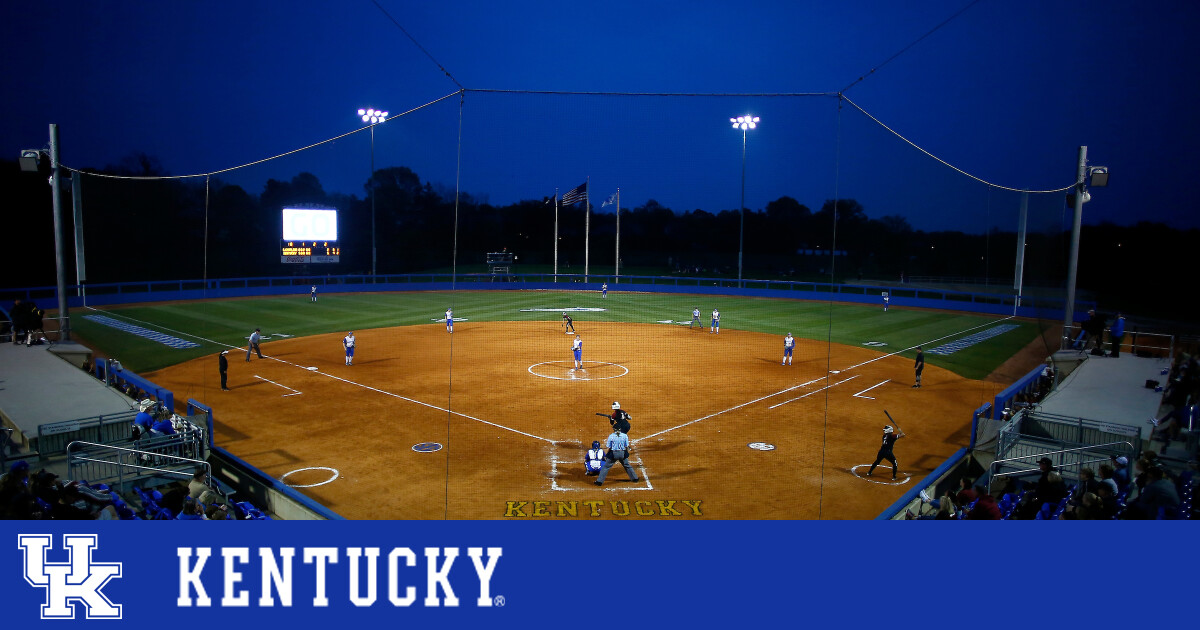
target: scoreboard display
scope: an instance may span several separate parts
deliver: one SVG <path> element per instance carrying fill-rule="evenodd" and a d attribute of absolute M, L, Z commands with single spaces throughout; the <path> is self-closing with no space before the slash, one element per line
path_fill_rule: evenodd
<path fill-rule="evenodd" d="M 337 217 L 337 210 L 319 208 L 283 208 L 282 215 L 281 263 L 337 263 L 340 259 L 340 248 L 338 244 Z"/>
<path fill-rule="evenodd" d="M 282 240 L 281 245 L 281 263 L 337 263 L 340 259 L 340 248 L 337 241 L 292 241 Z"/>

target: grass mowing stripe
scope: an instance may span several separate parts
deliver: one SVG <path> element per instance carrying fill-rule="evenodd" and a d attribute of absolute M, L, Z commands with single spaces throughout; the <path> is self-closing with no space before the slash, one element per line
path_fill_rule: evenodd
<path fill-rule="evenodd" d="M 126 315 L 153 327 L 191 332 L 221 345 L 191 350 L 165 350 L 83 322 L 75 329 L 105 354 L 119 358 L 131 369 L 147 371 L 213 352 L 216 347 L 244 347 L 246 335 L 258 325 L 267 333 L 285 333 L 298 336 L 406 325 L 429 325 L 452 305 L 456 315 L 473 323 L 492 321 L 559 321 L 559 312 L 521 312 L 522 308 L 600 307 L 606 311 L 573 313 L 579 325 L 592 321 L 648 323 L 661 320 L 690 321 L 692 308 L 700 308 L 702 324 L 707 327 L 712 307 L 722 310 L 722 327 L 779 335 L 789 331 L 798 337 L 824 342 L 828 331 L 834 343 L 858 346 L 869 341 L 885 343 L 890 348 L 907 348 L 944 335 L 997 321 L 993 316 L 892 309 L 885 313 L 875 305 L 802 302 L 788 299 L 641 293 L 612 293 L 604 300 L 592 291 L 473 291 L 322 295 L 317 303 L 309 302 L 307 295 L 282 298 L 243 299 L 119 307 L 104 311 L 113 315 Z M 927 358 L 930 364 L 944 367 L 970 378 L 982 378 L 1037 335 L 1036 325 L 1022 321 L 1019 328 L 949 356 Z M 830 311 L 834 319 L 832 331 L 827 328 Z"/>

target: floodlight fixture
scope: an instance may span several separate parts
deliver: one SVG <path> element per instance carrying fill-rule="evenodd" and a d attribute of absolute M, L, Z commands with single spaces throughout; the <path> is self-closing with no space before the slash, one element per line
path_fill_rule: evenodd
<path fill-rule="evenodd" d="M 1108 167 L 1102 166 L 1096 166 L 1094 167 L 1090 167 L 1090 183 L 1092 187 L 1106 187 L 1107 185 L 1109 174 Z"/>
<path fill-rule="evenodd" d="M 731 118 L 732 127 L 736 129 L 740 129 L 744 130 L 756 128 L 757 124 L 760 120 L 760 117 L 746 115 L 748 116 L 740 116 L 736 118 Z"/>
<path fill-rule="evenodd" d="M 26 150 L 21 150 L 18 160 L 21 171 L 28 172 L 37 172 L 39 169 L 39 164 L 41 157 L 41 151 L 36 149 L 28 149 Z"/>
<path fill-rule="evenodd" d="M 388 112 L 371 108 L 367 109 L 359 109 L 358 114 L 364 123 L 376 124 L 384 122 L 388 116 Z"/>

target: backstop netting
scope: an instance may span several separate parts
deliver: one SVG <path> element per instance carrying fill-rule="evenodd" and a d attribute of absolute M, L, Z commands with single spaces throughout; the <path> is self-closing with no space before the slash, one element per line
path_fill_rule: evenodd
<path fill-rule="evenodd" d="M 721 95 L 602 94 L 467 90 L 389 113 L 387 121 L 325 142 L 296 133 L 298 151 L 217 173 L 171 179 L 149 157 L 82 174 L 88 306 L 74 311 L 75 330 L 101 351 L 215 409 L 217 445 L 351 518 L 627 518 L 868 518 L 969 441 L 971 413 L 1056 348 L 1061 329 L 1072 216 L 1063 188 L 1074 184 L 1071 164 L 1037 182 L 987 182 L 986 173 L 966 174 L 928 155 L 850 101 L 833 94 Z M 336 262 L 285 261 L 284 209 L 337 210 Z M 633 414 L 629 460 L 637 482 L 617 464 L 600 489 L 584 471 L 582 457 L 593 441 L 606 442 L 614 401 Z M 100 311 L 197 343 L 196 349 L 165 349 L 88 319 Z M 903 431 L 896 482 L 887 459 L 868 477 L 886 424 Z M 220 392 L 215 354 L 230 347 L 232 392 Z M 244 362 L 247 335 L 261 327 L 267 359 Z M 127 305 L 121 296 L 159 291 L 180 299 L 161 304 Z M 515 256 L 508 273 L 497 274 L 485 263 L 493 252 Z M 346 365 L 343 341 L 352 329 L 358 339 L 354 365 Z M 917 389 L 915 366 L 918 347 L 928 366 Z M 105 244 L 125 242 L 134 234 L 138 246 L 117 253 Z M 757 116 L 753 129 L 734 128 L 731 118 Z M 790 365 L 784 352 L 786 334 L 796 339 Z"/>

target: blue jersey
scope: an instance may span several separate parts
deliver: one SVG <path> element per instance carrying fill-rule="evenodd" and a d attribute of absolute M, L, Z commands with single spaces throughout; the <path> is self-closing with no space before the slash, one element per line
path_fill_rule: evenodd
<path fill-rule="evenodd" d="M 346 352 L 346 356 L 350 357 L 354 357 L 355 345 L 356 341 L 355 336 L 351 334 L 346 336 L 343 340 L 343 344 Z"/>
<path fill-rule="evenodd" d="M 581 339 L 577 338 L 573 341 L 572 349 L 574 354 L 575 360 L 580 360 L 582 352 L 582 343 Z"/>
<path fill-rule="evenodd" d="M 785 355 L 792 356 L 794 345 L 794 339 L 791 335 L 787 335 L 784 340 L 784 349 Z"/>

